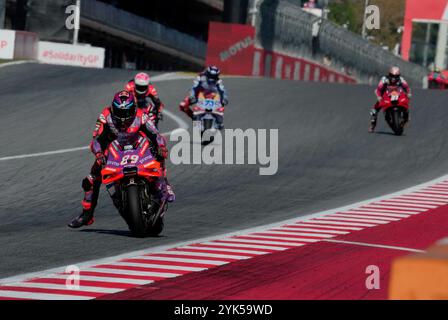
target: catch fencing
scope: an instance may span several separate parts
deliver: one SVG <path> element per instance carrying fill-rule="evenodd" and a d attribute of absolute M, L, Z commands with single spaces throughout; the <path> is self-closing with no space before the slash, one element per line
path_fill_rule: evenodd
<path fill-rule="evenodd" d="M 358 35 L 325 19 L 321 19 L 302 10 L 300 6 L 300 1 L 282 0 L 251 0 L 251 11 L 255 16 L 255 22 L 257 30 L 256 44 L 264 49 L 322 61 L 326 60 L 331 62 L 333 68 L 337 68 L 346 73 L 354 75 L 361 81 L 369 83 L 378 81 L 378 77 L 385 74 L 392 64 L 398 66 L 402 69 L 402 73 L 413 86 L 422 86 L 427 72 L 426 68 L 403 60 L 390 52 L 364 39 Z M 319 23 L 318 41 L 313 40 L 313 24 L 314 26 L 314 33 Z"/>

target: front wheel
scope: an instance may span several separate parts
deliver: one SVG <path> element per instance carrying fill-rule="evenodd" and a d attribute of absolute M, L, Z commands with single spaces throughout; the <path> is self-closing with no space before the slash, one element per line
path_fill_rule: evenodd
<path fill-rule="evenodd" d="M 210 132 L 214 125 L 214 120 L 212 119 L 203 119 L 202 122 L 202 126 L 203 130 L 201 132 L 202 144 L 205 145 L 212 143 L 214 141 L 214 137 L 213 135 L 207 136 L 206 137 L 205 132 Z"/>
<path fill-rule="evenodd" d="M 404 125 L 405 123 L 403 111 L 397 108 L 392 110 L 391 110 L 388 116 L 387 117 L 389 125 L 394 133 L 395 135 L 400 136 L 403 134 L 404 130 Z"/>
<path fill-rule="evenodd" d="M 132 185 L 127 188 L 127 219 L 128 225 L 131 232 L 134 236 L 139 237 L 145 237 L 147 234 L 147 227 L 146 222 L 143 216 L 140 198 L 140 194 L 138 185 Z"/>

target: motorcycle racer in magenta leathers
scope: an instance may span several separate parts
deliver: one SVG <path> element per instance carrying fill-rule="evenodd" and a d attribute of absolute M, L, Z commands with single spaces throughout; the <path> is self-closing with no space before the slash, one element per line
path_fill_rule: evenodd
<path fill-rule="evenodd" d="M 376 127 L 378 114 L 381 109 L 381 102 L 386 91 L 389 86 L 402 87 L 410 99 L 412 96 L 411 89 L 405 79 L 401 75 L 400 69 L 397 67 L 392 67 L 389 72 L 389 74 L 381 79 L 377 88 L 375 91 L 375 94 L 377 98 L 377 102 L 371 110 L 371 121 L 369 129 L 369 132 L 373 133 Z M 409 120 L 409 112 L 405 116 L 405 121 L 408 122 Z"/>
<path fill-rule="evenodd" d="M 149 120 L 148 115 L 144 113 L 142 109 L 137 108 L 135 99 L 132 93 L 125 91 L 121 91 L 114 96 L 111 106 L 105 108 L 98 118 L 91 143 L 90 148 L 96 159 L 91 169 L 90 174 L 82 181 L 82 187 L 85 193 L 82 203 L 83 211 L 81 215 L 70 222 L 69 227 L 74 228 L 79 228 L 86 225 L 91 225 L 94 221 L 94 211 L 97 204 L 100 189 L 102 182 L 101 171 L 107 160 L 107 150 L 111 142 L 117 140 L 122 144 L 131 144 L 139 138 L 140 134 L 146 135 L 151 142 L 153 151 L 158 161 L 165 167 L 165 160 L 168 155 L 165 138 L 159 132 L 153 123 Z M 160 197 L 165 199 L 169 202 L 175 201 L 175 195 L 166 178 L 166 168 L 164 168 L 165 178 L 158 181 L 158 185 L 160 192 Z"/>
<path fill-rule="evenodd" d="M 221 103 L 223 107 L 229 104 L 227 93 L 225 89 L 222 81 L 220 78 L 221 73 L 219 68 L 215 66 L 209 66 L 206 70 L 199 74 L 194 81 L 194 84 L 191 90 L 189 95 L 181 102 L 179 106 L 180 110 L 188 115 L 193 120 L 193 112 L 190 107 L 198 101 L 198 97 L 201 91 L 215 92 L 219 93 L 221 99 Z M 217 117 L 217 123 L 220 129 L 224 129 L 223 121 L 224 121 L 223 117 Z"/>
<path fill-rule="evenodd" d="M 158 127 L 158 121 L 162 119 L 162 112 L 164 108 L 164 104 L 162 102 L 159 97 L 158 92 L 154 86 L 151 82 L 150 77 L 147 73 L 138 73 L 133 80 L 129 81 L 126 85 L 124 90 L 133 93 L 136 99 L 138 108 L 142 109 L 147 113 L 153 113 L 154 116 L 150 119 L 157 125 L 155 126 Z"/>

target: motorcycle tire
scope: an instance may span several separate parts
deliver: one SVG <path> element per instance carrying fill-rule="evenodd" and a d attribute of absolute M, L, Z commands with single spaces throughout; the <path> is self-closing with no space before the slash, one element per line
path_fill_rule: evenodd
<path fill-rule="evenodd" d="M 127 212 L 128 220 L 127 218 L 129 228 L 132 234 L 133 235 L 140 238 L 148 235 L 147 224 L 143 216 L 142 212 L 139 187 L 136 185 L 132 185 L 127 188 Z"/>

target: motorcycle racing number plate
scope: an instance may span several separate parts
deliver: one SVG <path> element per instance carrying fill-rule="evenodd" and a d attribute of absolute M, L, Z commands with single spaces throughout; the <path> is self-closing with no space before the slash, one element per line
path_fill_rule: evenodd
<path fill-rule="evenodd" d="M 219 107 L 219 101 L 211 99 L 200 99 L 198 102 L 198 104 L 201 108 L 206 109 L 214 109 L 218 107 Z"/>
<path fill-rule="evenodd" d="M 394 101 L 398 101 L 399 97 L 399 93 L 397 92 L 392 92 L 391 95 L 391 100 Z"/>

